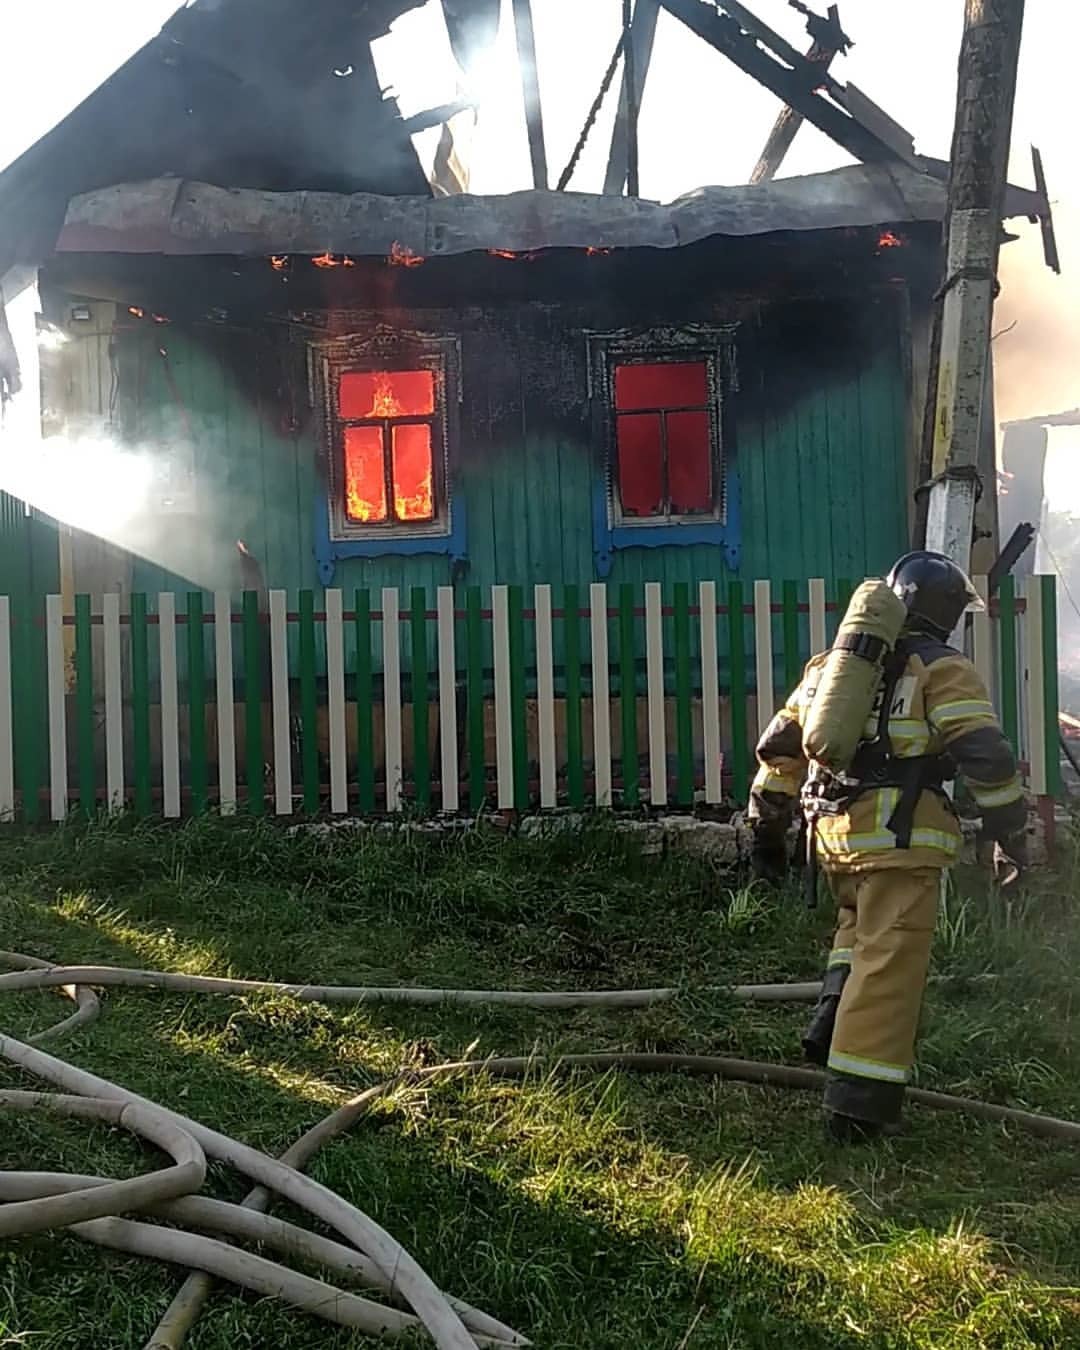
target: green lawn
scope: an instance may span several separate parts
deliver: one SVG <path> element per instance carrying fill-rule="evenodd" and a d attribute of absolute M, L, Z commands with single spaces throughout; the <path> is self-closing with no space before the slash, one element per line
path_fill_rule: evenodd
<path fill-rule="evenodd" d="M 524 1331 L 542 1350 L 708 1350 L 875 1347 L 1080 1347 L 1080 1158 L 1073 1149 L 1002 1128 L 911 1109 L 902 1138 L 840 1155 L 824 1145 L 814 1097 L 682 1077 L 544 1076 L 521 1083 L 475 1078 L 404 1089 L 316 1159 L 312 1173 L 359 1204 L 400 1238 L 444 1287 Z M 627 838 L 605 830 L 527 842 L 477 830 L 450 838 L 354 831 L 290 835 L 268 825 L 204 823 L 174 829 L 109 826 L 28 837 L 0 836 L 0 946 L 70 963 L 103 962 L 323 983 L 595 988 L 679 984 L 685 997 L 650 1010 L 618 1013 L 386 1007 L 334 1009 L 277 998 L 226 999 L 112 991 L 99 1021 L 54 1052 L 275 1154 L 340 1101 L 401 1068 L 462 1056 L 624 1048 L 730 1054 L 797 1062 L 801 1010 L 738 1006 L 700 992 L 711 983 L 816 978 L 830 916 L 808 914 L 796 897 L 737 890 L 703 860 L 642 857 Z M 1080 1119 L 1080 936 L 1068 879 L 1042 879 L 1008 909 L 961 876 L 938 938 L 936 969 L 962 975 L 996 971 L 999 980 L 936 989 L 926 1005 L 919 1083 Z M 0 1345 L 48 1350 L 138 1350 L 179 1284 L 178 1273 L 50 1235 L 0 1245 Z M 154 1163 L 124 1136 L 76 1124 L 16 1116 L 4 1121 L 0 1165 L 127 1175 Z M 255 1299 L 219 1291 L 189 1343 L 196 1350 L 357 1348 L 375 1343 Z M 66 1014 L 61 998 L 44 993 L 4 997 L 0 1026 L 21 1036 Z M 235 1200 L 247 1189 L 237 1176 L 215 1168 L 208 1189 Z M 0 1070 L 3 1085 L 27 1085 L 16 1073 Z"/>

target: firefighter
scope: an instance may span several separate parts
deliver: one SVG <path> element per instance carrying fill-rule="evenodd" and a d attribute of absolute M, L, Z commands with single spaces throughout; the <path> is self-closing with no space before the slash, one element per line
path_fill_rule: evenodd
<path fill-rule="evenodd" d="M 840 1141 L 859 1141 L 896 1128 L 910 1071 L 944 871 L 958 855 L 962 832 L 943 785 L 960 773 L 981 810 L 985 833 L 995 841 L 994 869 L 1003 886 L 1016 883 L 1025 861 L 1026 808 L 1014 756 L 974 665 L 947 643 L 965 611 L 982 604 L 965 572 L 943 555 L 922 551 L 901 557 L 885 580 L 909 610 L 901 637 L 885 666 L 878 701 L 848 772 L 837 778 L 804 757 L 802 729 L 826 656 L 812 658 L 800 684 L 761 737 L 750 805 L 755 857 L 762 872 L 775 875 L 786 867 L 788 830 L 801 796 L 815 857 L 826 874 L 838 908 L 838 924 L 820 998 L 802 1043 L 808 1059 L 826 1068 L 825 1117 L 827 1135 Z"/>

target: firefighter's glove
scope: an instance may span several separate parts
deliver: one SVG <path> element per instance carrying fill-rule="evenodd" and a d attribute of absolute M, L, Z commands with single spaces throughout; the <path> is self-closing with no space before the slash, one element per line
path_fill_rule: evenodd
<path fill-rule="evenodd" d="M 770 820 L 754 820 L 752 824 L 753 839 L 751 853 L 751 862 L 754 876 L 763 880 L 779 883 L 784 881 L 790 866 L 786 822 Z"/>
<path fill-rule="evenodd" d="M 1026 836 L 1021 832 L 1004 840 L 995 842 L 992 863 L 994 879 L 1000 888 L 1005 891 L 1015 889 L 1022 877 L 1027 866 L 1027 845 Z"/>

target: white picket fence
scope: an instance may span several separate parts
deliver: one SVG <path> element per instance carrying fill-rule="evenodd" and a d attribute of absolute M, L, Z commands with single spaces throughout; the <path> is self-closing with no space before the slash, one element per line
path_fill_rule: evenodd
<path fill-rule="evenodd" d="M 73 618 L 54 594 L 44 604 L 48 812 L 61 822 L 77 800 L 83 810 L 146 805 L 147 774 L 157 813 L 172 819 L 211 803 L 228 814 L 268 786 L 277 816 L 324 807 L 335 815 L 372 810 L 376 778 L 383 809 L 395 813 L 411 802 L 452 813 L 477 804 L 479 793 L 499 809 L 585 804 L 720 805 L 728 791 L 744 795 L 755 741 L 782 696 L 783 673 L 825 647 L 836 616 L 821 578 L 800 586 L 795 620 L 766 579 L 729 591 L 723 604 L 712 580 L 672 598 L 650 582 L 628 612 L 625 594 L 594 583 L 581 605 L 544 584 L 533 588 L 529 610 L 519 589 L 494 585 L 482 612 L 448 587 L 438 588 L 434 612 L 408 605 L 393 587 L 381 591 L 379 611 L 348 610 L 342 590 L 326 590 L 321 609 L 290 613 L 286 591 L 269 591 L 267 615 L 252 615 L 225 592 L 214 595 L 212 607 L 179 613 L 176 595 L 162 592 L 144 625 L 111 593 Z M 1001 668 L 1002 624 L 987 612 L 973 621 L 973 657 L 988 686 L 1014 701 L 1018 739 L 1034 793 L 1054 791 L 1056 710 L 1046 669 L 1056 670 L 1046 579 L 1033 578 L 1014 614 L 1015 670 Z M 13 695 L 17 639 L 8 598 L 0 595 L 0 819 L 15 816 L 35 789 L 19 759 L 20 709 Z M 249 645 L 254 621 L 269 650 L 269 689 L 235 691 L 234 626 Z M 156 688 L 136 688 L 134 643 L 147 643 L 156 628 Z M 627 622 L 643 657 L 643 698 L 634 665 L 632 711 L 623 708 Z M 181 680 L 181 633 L 185 625 L 190 671 L 210 652 L 201 634 L 214 634 L 207 678 Z M 290 633 L 322 634 L 317 669 L 311 640 L 290 670 Z M 70 686 L 70 630 L 75 629 L 76 669 L 93 670 L 94 690 Z M 268 743 L 269 784 L 264 783 L 252 745 Z M 477 659 L 476 622 L 490 646 L 491 660 Z M 435 668 L 423 666 L 428 631 L 434 634 Z M 310 744 L 297 760 L 297 713 Z M 794 626 L 799 635 L 799 652 L 781 651 Z M 733 643 L 743 648 L 744 660 L 730 661 Z M 493 730 L 493 763 L 487 763 L 488 730 Z"/>

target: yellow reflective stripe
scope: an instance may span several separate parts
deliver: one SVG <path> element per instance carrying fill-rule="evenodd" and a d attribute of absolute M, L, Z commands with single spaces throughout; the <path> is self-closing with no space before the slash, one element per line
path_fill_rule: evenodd
<path fill-rule="evenodd" d="M 831 1051 L 828 1061 L 829 1069 L 855 1076 L 880 1081 L 906 1083 L 909 1075 L 909 1070 L 901 1066 Z"/>
<path fill-rule="evenodd" d="M 981 720 L 996 722 L 997 718 L 993 705 L 988 700 L 965 700 L 942 704 L 929 711 L 929 719 L 932 725 L 940 728 L 960 721 Z"/>
<path fill-rule="evenodd" d="M 993 788 L 981 787 L 969 781 L 968 785 L 976 802 L 980 807 L 991 808 L 1009 805 L 1022 798 L 1023 792 L 1018 779 L 1014 779 L 1009 784 Z"/>
<path fill-rule="evenodd" d="M 926 828 L 915 828 L 912 833 L 911 847 L 915 848 L 922 847 L 940 850 L 954 856 L 959 850 L 961 840 L 958 835 Z"/>
<path fill-rule="evenodd" d="M 755 790 L 774 791 L 782 792 L 793 797 L 798 796 L 801 786 L 801 780 L 796 777 L 782 773 L 766 765 L 759 768 L 752 785 Z"/>
<path fill-rule="evenodd" d="M 847 833 L 839 829 L 834 832 L 826 828 L 823 821 L 819 826 L 819 836 L 822 842 L 828 844 L 828 851 L 839 853 L 848 853 L 889 850 L 896 849 L 896 839 L 892 832 L 885 829 L 871 832 Z M 915 828 L 912 833 L 911 847 L 932 849 L 953 856 L 959 851 L 960 836 L 943 831 L 926 828 Z"/>
<path fill-rule="evenodd" d="M 828 968 L 849 965 L 852 963 L 853 948 L 838 948 L 831 951 L 828 961 Z"/>

